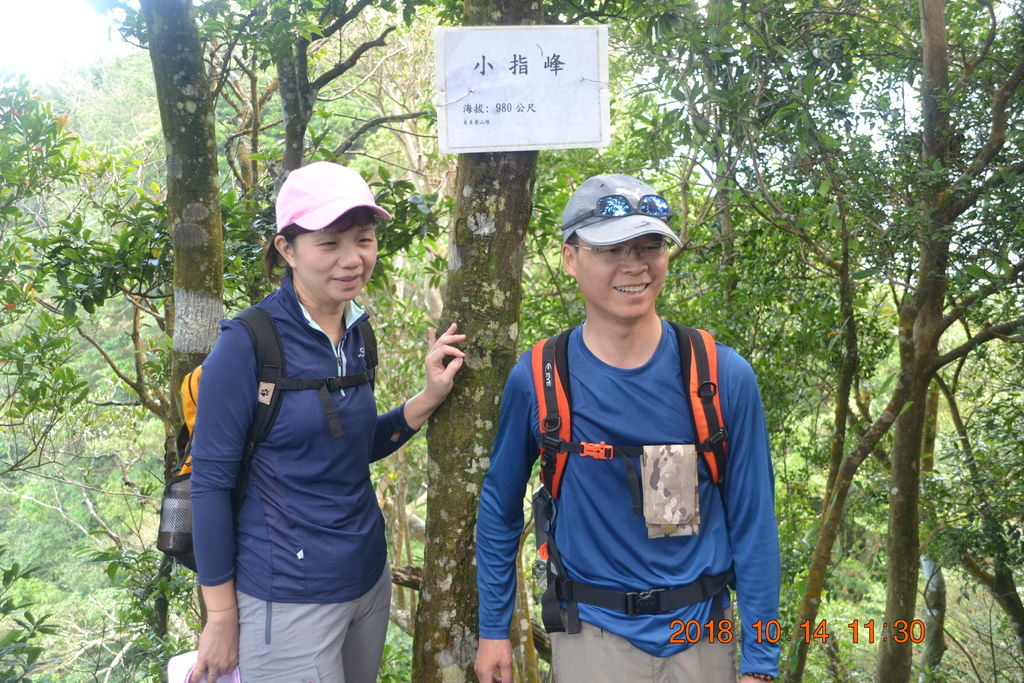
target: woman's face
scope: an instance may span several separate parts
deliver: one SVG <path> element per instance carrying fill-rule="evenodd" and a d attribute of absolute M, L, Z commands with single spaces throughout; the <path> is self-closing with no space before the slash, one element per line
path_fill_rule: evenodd
<path fill-rule="evenodd" d="M 375 265 L 378 247 L 374 223 L 354 224 L 350 218 L 343 216 L 323 230 L 299 234 L 291 244 L 282 236 L 276 237 L 275 244 L 292 269 L 292 280 L 299 299 L 306 307 L 332 313 L 341 313 L 348 302 L 356 298 L 362 291 L 369 279 Z"/>

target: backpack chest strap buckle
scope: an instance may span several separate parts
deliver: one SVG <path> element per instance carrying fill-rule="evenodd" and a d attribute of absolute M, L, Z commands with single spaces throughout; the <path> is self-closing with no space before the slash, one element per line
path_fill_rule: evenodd
<path fill-rule="evenodd" d="M 613 458 L 614 454 L 614 446 L 602 442 L 594 443 L 581 442 L 581 448 L 580 455 L 587 457 L 591 457 L 602 460 L 609 460 Z"/>

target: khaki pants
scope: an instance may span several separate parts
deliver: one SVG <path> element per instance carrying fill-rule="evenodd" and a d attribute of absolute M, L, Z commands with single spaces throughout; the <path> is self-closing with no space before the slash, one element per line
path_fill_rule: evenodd
<path fill-rule="evenodd" d="M 564 633 L 551 633 L 553 669 L 556 683 L 736 683 L 737 679 L 735 642 L 726 644 L 702 641 L 677 654 L 663 658 L 651 655 L 637 648 L 620 636 L 608 632 L 582 621 L 580 633 L 571 635 Z"/>

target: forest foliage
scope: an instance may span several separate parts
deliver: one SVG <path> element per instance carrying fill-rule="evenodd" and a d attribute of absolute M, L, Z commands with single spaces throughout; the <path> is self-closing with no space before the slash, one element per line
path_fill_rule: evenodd
<path fill-rule="evenodd" d="M 968 1 L 703 2 L 544 2 L 544 23 L 607 22 L 610 36 L 613 144 L 604 149 L 538 153 L 524 232 L 517 350 L 583 319 L 582 303 L 558 262 L 560 212 L 572 190 L 590 174 L 618 171 L 639 175 L 670 198 L 683 247 L 674 252 L 659 313 L 707 329 L 750 360 L 758 375 L 771 435 L 784 576 L 778 634 L 788 681 L 1017 681 L 1024 675 L 1024 411 L 1024 49 L 1024 4 Z M 109 2 L 136 54 L 90 66 L 48 85 L 0 73 L 0 676 L 4 680 L 159 680 L 167 656 L 194 647 L 201 617 L 193 573 L 164 561 L 154 549 L 158 504 L 178 420 L 171 388 L 175 280 L 164 141 L 145 20 L 131 3 Z M 381 256 L 365 300 L 382 348 L 377 405 L 386 410 L 418 390 L 426 327 L 438 327 L 448 306 L 449 248 L 457 238 L 456 158 L 436 152 L 432 28 L 462 23 L 464 3 L 206 0 L 193 7 L 214 112 L 225 313 L 237 312 L 268 293 L 260 271 L 262 245 L 273 232 L 274 185 L 295 160 L 333 159 L 360 169 L 394 217 L 381 230 Z M 389 529 L 391 561 L 407 577 L 396 591 L 382 680 L 410 680 L 418 605 L 419 569 L 424 566 L 429 470 L 448 466 L 420 436 L 375 467 L 374 480 Z M 546 652 L 542 635 L 516 628 L 518 676 L 541 681 Z M 521 558 L 521 615 L 536 613 L 528 540 Z M 906 621 L 909 642 L 882 641 L 881 622 Z M 427 429 L 439 446 L 451 435 Z M 472 509 L 474 492 L 456 502 Z"/>

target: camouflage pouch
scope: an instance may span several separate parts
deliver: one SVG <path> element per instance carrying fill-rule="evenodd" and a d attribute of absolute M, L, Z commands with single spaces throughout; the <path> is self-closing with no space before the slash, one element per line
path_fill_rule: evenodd
<path fill-rule="evenodd" d="M 670 444 L 666 445 L 645 445 L 641 460 L 642 476 L 643 510 L 649 538 L 695 535 L 699 533 L 700 517 L 699 505 L 696 450 L 693 444 Z"/>

